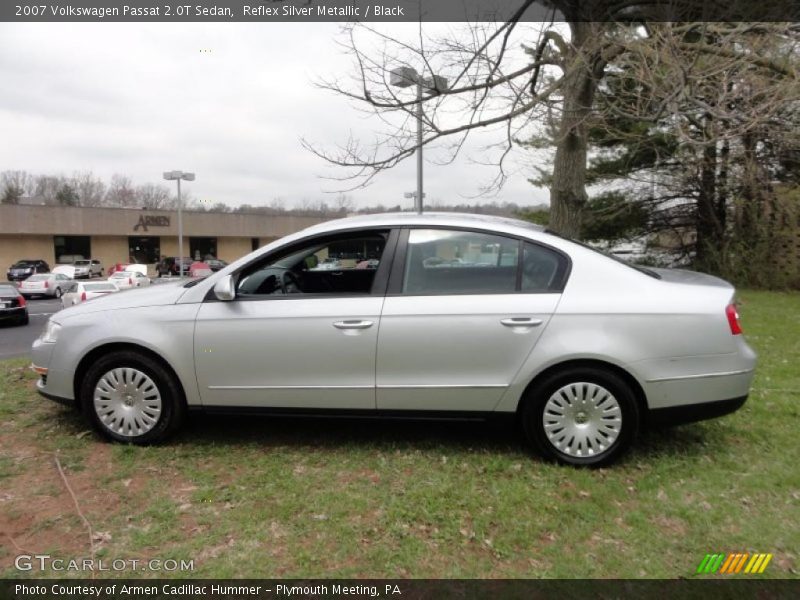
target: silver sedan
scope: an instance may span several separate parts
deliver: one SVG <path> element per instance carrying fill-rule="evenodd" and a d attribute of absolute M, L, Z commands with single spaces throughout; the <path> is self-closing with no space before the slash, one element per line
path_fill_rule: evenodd
<path fill-rule="evenodd" d="M 343 412 L 349 415 L 470 418 L 506 415 L 519 419 L 531 445 L 547 458 L 578 465 L 610 464 L 631 444 L 640 428 L 648 424 L 673 424 L 719 416 L 737 410 L 746 400 L 757 360 L 741 334 L 732 286 L 717 278 L 693 272 L 635 267 L 521 221 L 483 216 L 429 213 L 361 216 L 321 224 L 267 245 L 202 280 L 182 281 L 101 298 L 56 313 L 32 348 L 34 364 L 41 377 L 37 388 L 45 396 L 77 405 L 103 435 L 122 442 L 149 443 L 163 439 L 179 426 L 187 410 L 293 413 Z M 376 268 L 357 268 L 365 260 Z"/>
<path fill-rule="evenodd" d="M 45 273 L 33 275 L 22 281 L 19 289 L 20 293 L 27 298 L 35 296 L 48 296 L 60 299 L 65 288 L 73 279 L 64 274 L 60 273 Z"/>

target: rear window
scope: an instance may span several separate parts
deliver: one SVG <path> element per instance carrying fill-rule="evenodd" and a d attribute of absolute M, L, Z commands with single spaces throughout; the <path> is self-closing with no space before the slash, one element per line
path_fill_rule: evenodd
<path fill-rule="evenodd" d="M 84 284 L 84 289 L 87 291 L 112 291 L 116 289 L 115 285 L 111 283 L 93 283 L 89 284 Z"/>
<path fill-rule="evenodd" d="M 551 230 L 546 230 L 545 232 L 556 237 L 560 237 L 594 252 L 602 255 L 616 262 L 656 279 L 661 279 L 661 275 L 643 266 L 632 263 L 618 256 L 602 251 L 587 244 L 570 238 L 565 238 L 559 234 Z"/>
<path fill-rule="evenodd" d="M 26 281 L 42 281 L 47 280 L 51 277 L 48 275 L 40 274 L 42 275 L 34 275 L 28 278 Z"/>
<path fill-rule="evenodd" d="M 0 285 L 0 295 L 9 296 L 14 296 L 19 295 L 15 287 L 6 285 Z"/>

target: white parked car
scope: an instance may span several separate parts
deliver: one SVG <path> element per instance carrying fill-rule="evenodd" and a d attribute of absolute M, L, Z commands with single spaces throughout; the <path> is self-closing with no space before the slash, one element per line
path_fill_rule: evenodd
<path fill-rule="evenodd" d="M 62 308 L 67 308 L 95 298 L 104 296 L 111 293 L 115 293 L 121 291 L 114 283 L 106 281 L 92 282 L 83 282 L 75 281 L 67 284 L 63 289 L 63 294 L 61 298 Z"/>
<path fill-rule="evenodd" d="M 144 287 L 149 286 L 151 282 L 150 279 L 139 271 L 134 271 L 126 270 L 124 271 L 116 272 L 106 280 L 116 285 L 120 290 L 124 290 L 139 287 Z"/>
<path fill-rule="evenodd" d="M 26 299 L 35 296 L 48 296 L 57 298 L 61 298 L 65 285 L 73 280 L 62 273 L 45 273 L 33 275 L 21 282 L 19 291 Z"/>
<path fill-rule="evenodd" d="M 746 402 L 757 358 L 742 336 L 731 285 L 716 277 L 688 271 L 638 268 L 522 221 L 477 215 L 405 213 L 354 217 L 320 224 L 260 248 L 202 280 L 182 281 L 94 300 L 54 314 L 32 350 L 40 394 L 80 405 L 83 415 L 105 436 L 122 442 L 149 443 L 163 439 L 178 427 L 187 410 L 304 413 L 340 411 L 346 415 L 475 418 L 506 415 L 519 421 L 530 444 L 546 457 L 574 465 L 605 465 L 618 458 L 644 425 L 688 422 L 732 413 Z M 359 248 L 378 268 L 341 267 L 333 271 L 314 269 L 316 262 L 345 248 Z"/>

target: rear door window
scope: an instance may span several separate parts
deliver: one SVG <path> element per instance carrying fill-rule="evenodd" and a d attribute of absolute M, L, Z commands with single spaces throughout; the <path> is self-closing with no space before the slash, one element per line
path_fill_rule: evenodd
<path fill-rule="evenodd" d="M 518 240 L 502 236 L 470 231 L 426 229 L 412 229 L 409 234 L 402 293 L 408 295 L 439 295 L 462 294 L 512 293 L 516 290 L 519 244 Z"/>

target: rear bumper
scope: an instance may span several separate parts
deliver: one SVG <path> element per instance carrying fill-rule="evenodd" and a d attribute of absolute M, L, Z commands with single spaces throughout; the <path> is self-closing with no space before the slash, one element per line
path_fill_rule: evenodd
<path fill-rule="evenodd" d="M 6 309 L 0 309 L 0 320 L 9 319 L 19 319 L 24 317 L 27 313 L 27 307 L 18 307 Z"/>
<path fill-rule="evenodd" d="M 725 400 L 695 404 L 691 404 L 655 409 L 650 410 L 648 416 L 648 425 L 652 427 L 667 427 L 720 417 L 734 412 L 743 406 L 749 396 L 744 396 Z"/>

